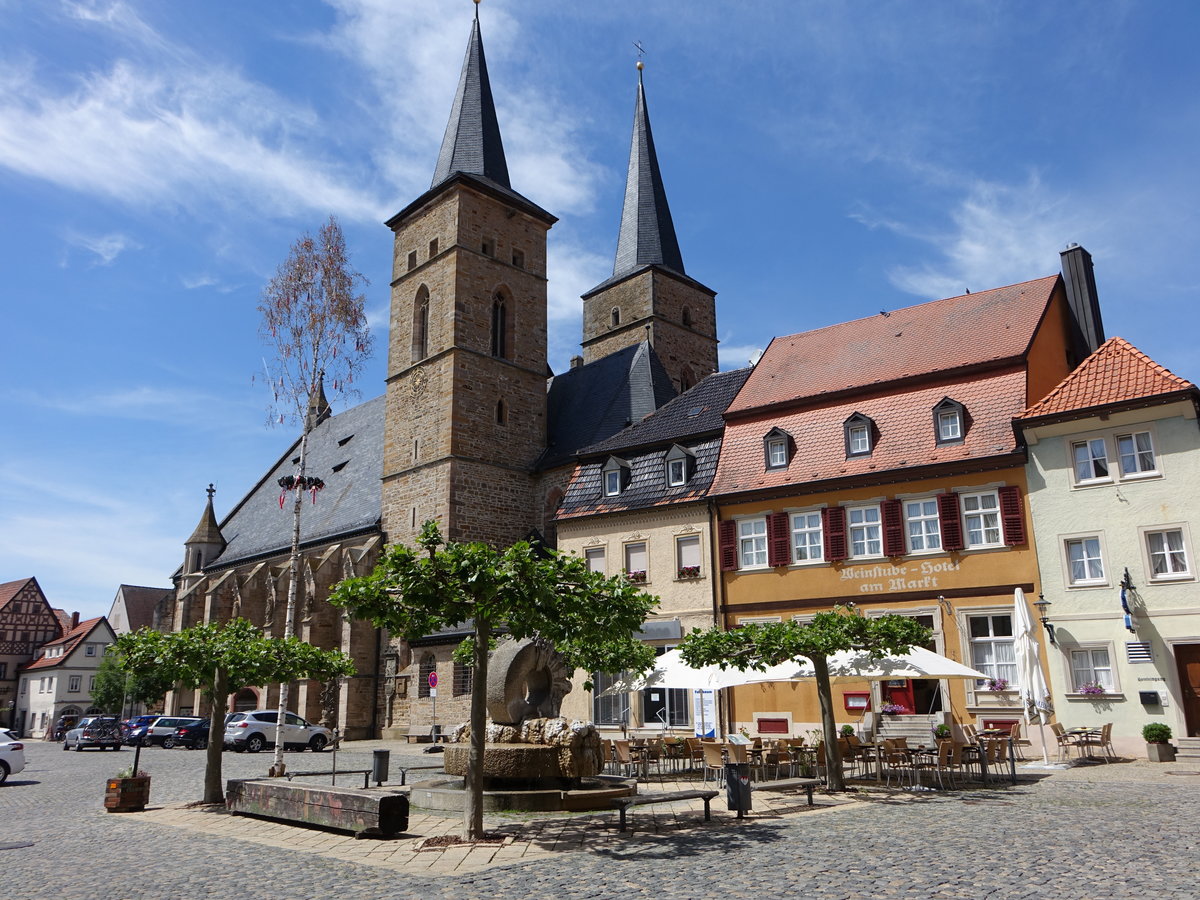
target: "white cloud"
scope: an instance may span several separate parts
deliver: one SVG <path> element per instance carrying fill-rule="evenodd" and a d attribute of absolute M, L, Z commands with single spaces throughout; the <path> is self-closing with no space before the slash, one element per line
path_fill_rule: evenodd
<path fill-rule="evenodd" d="M 109 266 L 125 249 L 140 249 L 142 245 L 127 235 L 116 232 L 104 235 L 91 236 L 72 231 L 67 233 L 65 237 L 68 242 L 92 253 L 99 258 L 99 264 Z"/>
<path fill-rule="evenodd" d="M 73 391 L 63 394 L 40 393 L 27 389 L 11 390 L 6 393 L 10 400 L 25 405 L 72 415 L 155 422 L 159 424 L 229 428 L 227 423 L 244 421 L 246 405 L 231 401 L 229 397 L 190 389 L 172 390 L 148 386 L 137 386 L 113 390 Z M 204 415 L 197 415 L 198 410 L 204 410 Z"/>
<path fill-rule="evenodd" d="M 733 345 L 722 343 L 718 346 L 719 366 L 722 371 L 743 368 L 758 361 L 763 352 L 764 348 L 753 344 Z"/>

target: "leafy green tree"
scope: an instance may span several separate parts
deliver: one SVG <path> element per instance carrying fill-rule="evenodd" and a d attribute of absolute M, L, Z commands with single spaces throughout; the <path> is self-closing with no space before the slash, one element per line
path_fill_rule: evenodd
<path fill-rule="evenodd" d="M 258 310 L 261 314 L 260 337 L 276 353 L 268 369 L 274 400 L 269 412 L 271 423 L 289 421 L 302 425 L 295 472 L 285 486 L 293 490 L 290 564 L 283 638 L 294 635 L 297 590 L 300 579 L 300 549 L 301 517 L 305 492 L 319 490 L 324 482 L 308 473 L 308 436 L 319 420 L 317 405 L 323 400 L 326 383 L 333 395 L 354 395 L 353 382 L 371 351 L 371 341 L 364 308 L 365 298 L 356 288 L 367 280 L 351 266 L 342 230 L 333 215 L 313 236 L 305 232 L 292 246 L 289 255 L 263 290 Z M 280 684 L 275 759 L 277 767 L 282 761 L 282 731 L 289 698 L 289 684 Z"/>
<path fill-rule="evenodd" d="M 931 639 L 931 632 L 912 618 L 896 615 L 869 618 L 858 614 L 851 606 L 835 606 L 832 612 L 817 613 L 809 624 L 790 621 L 747 625 L 730 631 L 694 629 L 680 644 L 680 655 L 689 666 L 717 665 L 723 668 L 758 671 L 800 657 L 812 660 L 820 705 L 825 758 L 829 787 L 834 790 L 845 790 L 838 753 L 828 656 L 841 651 L 865 651 L 875 656 L 906 653 L 913 645 L 923 645 Z"/>
<path fill-rule="evenodd" d="M 488 653 L 490 636 L 499 628 L 515 639 L 542 638 L 563 654 L 568 665 L 587 671 L 645 670 L 653 664 L 653 649 L 633 637 L 658 601 L 620 577 L 610 579 L 588 571 L 585 561 L 574 555 L 540 552 L 524 541 L 500 550 L 482 543 L 445 543 L 435 523 L 427 521 L 418 539 L 419 550 L 400 545 L 390 546 L 370 576 L 345 580 L 334 589 L 330 602 L 410 640 L 450 626 L 473 622 L 470 730 L 464 813 L 465 838 L 473 841 L 483 836 L 482 799 L 482 761 L 485 735 Z"/>
<path fill-rule="evenodd" d="M 127 708 L 131 709 L 138 705 L 149 707 L 158 703 L 172 686 L 171 682 L 162 678 L 156 670 L 142 675 L 134 675 L 122 668 L 119 655 L 115 650 L 110 650 L 105 655 L 97 669 L 91 695 L 91 701 L 93 705 L 113 714 L 123 714 Z"/>
<path fill-rule="evenodd" d="M 308 678 L 322 681 L 354 673 L 353 663 L 341 652 L 321 650 L 293 636 L 285 639 L 267 638 L 249 621 L 239 618 L 225 624 L 201 624 L 177 632 L 163 633 L 143 628 L 137 632 L 119 636 L 115 644 L 123 670 L 138 676 L 152 673 L 184 688 L 200 689 L 211 703 L 210 736 L 207 751 L 203 803 L 219 803 L 223 797 L 221 772 L 224 720 L 229 695 L 245 687 Z"/>

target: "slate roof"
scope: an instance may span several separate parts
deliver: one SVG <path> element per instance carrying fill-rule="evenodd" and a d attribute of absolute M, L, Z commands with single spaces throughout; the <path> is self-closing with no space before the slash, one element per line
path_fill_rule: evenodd
<path fill-rule="evenodd" d="M 925 467 L 984 460 L 1019 452 L 1011 420 L 1025 407 L 1026 373 L 1022 364 L 1009 367 L 918 385 L 899 384 L 867 395 L 833 398 L 829 402 L 727 421 L 719 468 L 709 494 L 716 495 L 874 475 L 887 471 L 915 470 Z M 937 445 L 932 410 L 946 396 L 964 405 L 968 427 L 962 443 Z M 856 412 L 872 418 L 878 432 L 871 455 L 846 458 L 843 422 Z M 766 469 L 763 438 L 775 426 L 791 434 L 795 447 L 787 468 Z"/>
<path fill-rule="evenodd" d="M 716 469 L 720 452 L 724 409 L 748 376 L 750 369 L 741 369 L 711 375 L 646 418 L 605 441 L 588 447 L 583 453 L 592 458 L 577 466 L 556 517 L 561 520 L 582 516 L 688 502 L 704 498 Z M 617 455 L 630 463 L 630 482 L 618 497 L 605 497 L 602 490 L 602 468 L 610 455 Z M 685 485 L 671 487 L 666 482 L 666 455 L 677 444 L 694 453 L 692 474 Z"/>
<path fill-rule="evenodd" d="M 608 438 L 635 422 L 639 422 L 676 395 L 669 376 L 649 342 L 643 341 L 582 366 L 571 369 L 550 379 L 548 391 L 547 447 L 538 464 L 539 469 L 548 469 L 572 461 L 579 450 Z"/>
<path fill-rule="evenodd" d="M 101 616 L 81 622 L 61 637 L 43 645 L 40 649 L 42 656 L 22 667 L 21 671 L 55 668 L 67 662 L 71 654 L 91 633 L 105 619 Z M 46 651 L 59 646 L 63 647 L 63 654 L 52 658 L 47 658 Z"/>
<path fill-rule="evenodd" d="M 899 380 L 1023 358 L 1061 277 L 1056 275 L 1028 282 L 921 304 L 883 314 L 773 339 L 728 412 L 732 416 L 763 407 L 806 401 L 846 391 L 862 390 Z"/>
<path fill-rule="evenodd" d="M 1122 338 L 1113 336 L 1089 356 L 1045 397 L 1025 410 L 1021 418 L 1025 421 L 1081 413 L 1099 407 L 1107 407 L 1159 397 L 1164 398 L 1186 392 L 1196 392 L 1196 385 L 1172 373 Z"/>
<path fill-rule="evenodd" d="M 158 603 L 163 597 L 172 593 L 173 589 L 168 587 L 162 588 L 121 584 L 117 591 L 124 600 L 126 616 L 131 631 L 136 631 L 142 627 L 151 627 L 153 623 L 153 616 Z"/>
<path fill-rule="evenodd" d="M 307 544 L 379 528 L 381 516 L 381 487 L 385 398 L 380 396 L 325 420 L 310 434 L 307 474 L 322 478 L 326 484 L 313 505 L 306 499 L 301 521 L 301 542 Z M 290 547 L 292 523 L 291 506 L 280 509 L 278 478 L 295 474 L 294 460 L 300 447 L 298 439 L 270 470 L 219 525 L 227 544 L 221 555 L 204 569 L 220 568 L 255 557 L 280 553 Z"/>
<path fill-rule="evenodd" d="M 35 582 L 34 578 L 30 577 L 6 583 L 0 584 L 0 610 L 10 601 L 21 592 L 24 587 L 31 582 Z"/>

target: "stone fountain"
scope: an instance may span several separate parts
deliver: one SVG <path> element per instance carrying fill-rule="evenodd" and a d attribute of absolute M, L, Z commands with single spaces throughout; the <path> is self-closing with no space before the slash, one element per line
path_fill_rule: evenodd
<path fill-rule="evenodd" d="M 579 810 L 608 808 L 610 799 L 636 793 L 636 782 L 601 774 L 603 763 L 601 739 L 593 724 L 568 720 L 558 715 L 563 697 L 571 690 L 570 673 L 560 654 L 543 641 L 529 639 L 502 641 L 490 657 L 487 690 L 488 723 L 483 756 L 483 807 L 487 812 L 505 809 L 536 810 Z M 409 798 L 413 805 L 437 809 L 461 809 L 463 805 L 463 778 L 466 774 L 470 745 L 470 727 L 463 723 L 452 733 L 452 742 L 445 747 L 444 767 L 449 779 L 435 779 L 414 785 Z"/>

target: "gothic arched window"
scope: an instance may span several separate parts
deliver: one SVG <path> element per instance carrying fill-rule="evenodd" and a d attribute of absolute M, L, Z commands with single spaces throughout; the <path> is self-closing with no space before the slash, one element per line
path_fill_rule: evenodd
<path fill-rule="evenodd" d="M 497 400 L 495 419 L 497 425 L 507 425 L 507 408 L 503 399 Z"/>
<path fill-rule="evenodd" d="M 681 320 L 683 325 L 686 327 L 692 327 L 692 316 L 690 307 L 684 306 L 682 312 Z"/>
<path fill-rule="evenodd" d="M 621 316 L 619 307 L 613 307 L 611 311 L 611 325 L 615 327 L 620 325 Z"/>
<path fill-rule="evenodd" d="M 503 295 L 498 294 L 493 298 L 491 330 L 491 353 L 493 357 L 507 358 L 509 354 L 508 327 L 508 308 Z"/>
<path fill-rule="evenodd" d="M 417 293 L 414 304 L 412 331 L 412 361 L 417 362 L 426 357 L 429 351 L 429 309 L 430 301 L 428 289 L 422 284 Z"/>

